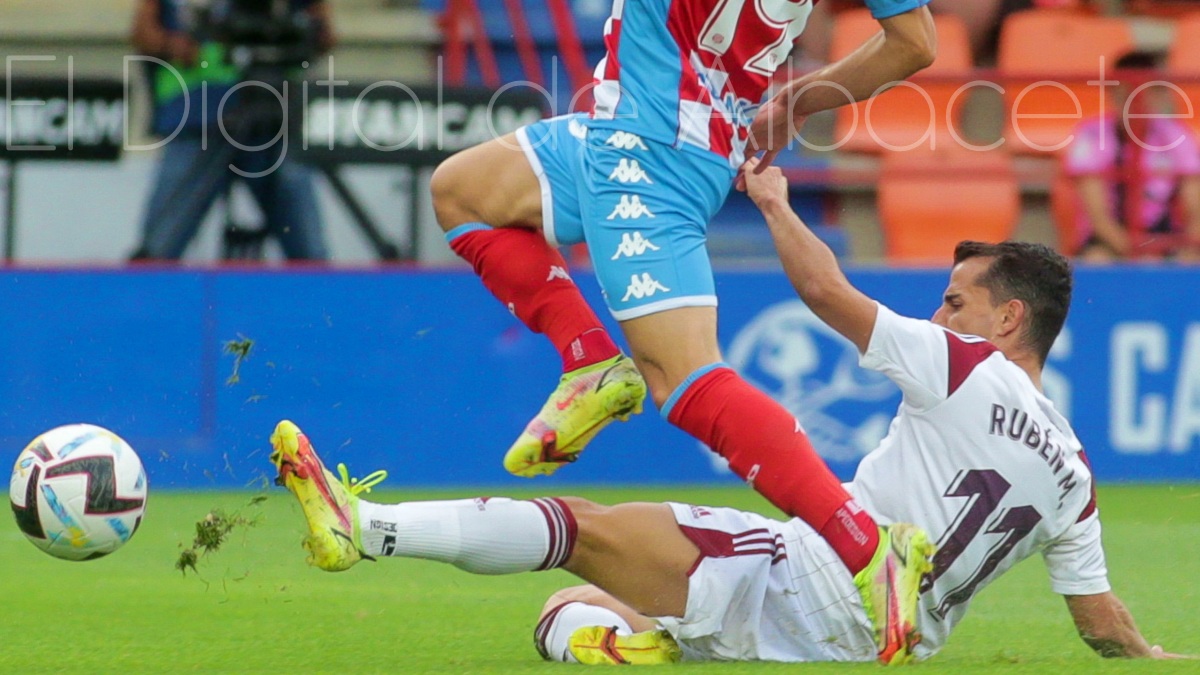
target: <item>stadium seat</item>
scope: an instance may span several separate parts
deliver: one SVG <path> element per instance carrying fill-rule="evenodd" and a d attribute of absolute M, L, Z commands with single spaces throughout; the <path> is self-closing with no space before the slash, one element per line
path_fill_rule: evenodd
<path fill-rule="evenodd" d="M 1014 13 L 1005 20 L 1001 30 L 998 63 L 1005 90 L 1005 141 L 1011 152 L 1039 154 L 1054 152 L 1064 146 L 1078 120 L 1099 114 L 1102 98 L 1101 88 L 1086 83 L 1099 78 L 1102 57 L 1107 79 L 1111 79 L 1112 64 L 1122 55 L 1132 50 L 1134 43 L 1128 24 L 1122 19 L 1087 15 L 1068 10 L 1030 10 Z M 1054 117 L 1015 119 L 1015 115 L 1059 115 Z M 1029 89 L 1025 88 L 1045 80 L 1056 82 L 1058 86 L 1043 84 Z"/>
<path fill-rule="evenodd" d="M 1169 19 L 1180 18 L 1197 10 L 1195 0 L 1126 0 L 1123 5 L 1124 14 Z"/>
<path fill-rule="evenodd" d="M 1054 222 L 1059 252 L 1069 257 L 1077 255 L 1079 247 L 1079 238 L 1077 218 L 1079 210 L 1079 202 L 1074 182 L 1060 167 L 1050 187 L 1050 209 Z"/>
<path fill-rule="evenodd" d="M 950 261 L 955 245 L 963 239 L 997 242 L 1011 237 L 1020 213 L 1020 195 L 1010 154 L 1002 150 L 980 152 L 968 150 L 953 144 L 943 144 L 935 149 L 921 148 L 909 151 L 884 153 L 878 196 L 878 207 L 884 235 L 886 252 L 889 260 L 900 263 L 945 265 Z"/>
<path fill-rule="evenodd" d="M 972 66 L 971 53 L 966 27 L 956 15 L 940 14 L 934 17 L 938 42 L 938 54 L 933 64 L 914 79 L 929 96 L 927 101 L 918 90 L 902 85 L 871 100 L 840 108 L 837 113 L 835 139 L 846 142 L 839 147 L 844 151 L 875 152 L 908 147 L 919 143 L 929 145 L 929 140 L 922 140 L 931 125 L 931 104 L 934 139 L 954 142 L 947 134 L 952 124 L 958 131 L 958 117 L 967 95 L 960 95 L 951 107 L 951 100 L 959 86 L 968 80 Z M 840 12 L 836 17 L 832 39 L 831 58 L 837 60 L 849 54 L 882 29 L 866 8 Z M 922 75 L 937 76 L 937 81 L 921 82 Z"/>
<path fill-rule="evenodd" d="M 1168 52 L 1166 68 L 1171 80 L 1177 83 L 1192 105 L 1192 118 L 1182 118 L 1195 132 L 1200 133 L 1200 13 L 1191 13 L 1177 21 L 1174 39 Z M 1187 114 L 1186 104 L 1181 102 L 1178 113 Z"/>

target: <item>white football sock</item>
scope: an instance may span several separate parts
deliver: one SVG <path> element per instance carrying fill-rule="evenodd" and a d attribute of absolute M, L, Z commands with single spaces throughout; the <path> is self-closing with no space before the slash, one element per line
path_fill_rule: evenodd
<path fill-rule="evenodd" d="M 577 527 L 569 508 L 560 500 L 551 498 L 522 501 L 500 498 L 478 498 L 464 500 L 377 504 L 360 500 L 358 511 L 364 552 L 373 556 L 399 556 L 430 559 L 449 563 L 467 571 L 480 574 L 502 574 L 556 568 L 567 562 L 574 546 Z"/>
<path fill-rule="evenodd" d="M 577 601 L 573 601 L 561 605 L 549 613 L 540 621 L 535 629 L 535 646 L 544 659 L 551 661 L 574 663 L 578 662 L 569 649 L 569 638 L 579 628 L 591 626 L 615 627 L 618 634 L 632 634 L 632 628 L 620 615 L 610 609 Z"/>

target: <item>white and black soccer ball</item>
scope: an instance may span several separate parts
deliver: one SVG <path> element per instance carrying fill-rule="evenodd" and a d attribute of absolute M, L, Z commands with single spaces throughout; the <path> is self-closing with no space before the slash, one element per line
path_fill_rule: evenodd
<path fill-rule="evenodd" d="M 118 549 L 133 536 L 141 522 L 145 509 L 148 485 L 142 463 L 131 447 L 115 433 L 101 427 L 87 424 L 74 424 L 57 427 L 35 438 L 18 456 L 10 481 L 10 503 L 19 528 L 36 547 L 57 558 L 76 561 L 90 560 L 102 557 Z"/>

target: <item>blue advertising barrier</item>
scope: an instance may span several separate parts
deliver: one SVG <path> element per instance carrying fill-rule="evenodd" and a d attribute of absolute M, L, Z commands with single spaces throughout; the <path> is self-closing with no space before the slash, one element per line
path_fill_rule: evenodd
<path fill-rule="evenodd" d="M 47 428 L 74 421 L 100 424 L 119 432 L 138 450 L 156 487 L 200 488 L 260 486 L 270 473 L 267 437 L 279 418 L 294 419 L 330 461 L 344 461 L 359 474 L 386 467 L 395 486 L 535 485 L 506 475 L 500 456 L 557 381 L 558 357 L 543 338 L 528 332 L 465 271 L 251 271 L 139 270 L 135 271 L 0 271 L 3 366 L 0 371 L 0 449 L 13 459 L 27 442 Z M 1161 268 L 1080 269 L 1069 324 L 1048 362 L 1045 389 L 1073 421 L 1100 478 L 1108 480 L 1200 480 L 1200 270 Z M 855 349 L 823 325 L 798 301 L 781 272 L 718 273 L 722 345 L 730 363 L 797 414 L 839 476 L 850 478 L 857 460 L 884 435 L 900 394 L 885 378 L 858 368 Z M 603 432 L 580 463 L 536 484 L 553 491 L 578 483 L 701 483 L 735 480 L 706 449 L 659 418 L 649 403 L 647 413 Z M 901 313 L 925 317 L 935 311 L 946 280 L 945 271 L 852 271 L 856 285 Z M 235 358 L 223 352 L 223 343 L 245 337 L 255 343 L 233 382 Z M 579 283 L 595 306 L 601 306 L 595 280 L 580 272 Z"/>

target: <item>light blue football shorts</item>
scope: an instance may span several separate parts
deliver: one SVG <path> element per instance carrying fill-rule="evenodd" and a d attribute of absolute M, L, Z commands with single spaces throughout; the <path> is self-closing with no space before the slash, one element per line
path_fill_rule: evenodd
<path fill-rule="evenodd" d="M 707 224 L 726 199 L 736 173 L 716 157 L 692 148 L 677 149 L 624 131 L 585 128 L 589 118 L 581 113 L 544 120 L 517 130 L 517 137 L 539 181 L 542 194 L 544 236 L 554 247 L 585 242 L 607 303 L 615 318 L 623 321 L 674 308 L 717 305 L 711 266 L 705 246 Z"/>

